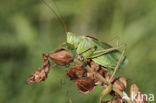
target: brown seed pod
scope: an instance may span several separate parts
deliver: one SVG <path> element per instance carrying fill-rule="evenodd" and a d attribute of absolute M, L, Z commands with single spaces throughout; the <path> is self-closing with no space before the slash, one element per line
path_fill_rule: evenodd
<path fill-rule="evenodd" d="M 64 66 L 69 64 L 73 61 L 73 57 L 72 57 L 71 53 L 70 53 L 67 51 L 63 49 L 56 51 L 55 53 L 49 54 L 50 59 L 52 60 L 57 64 Z"/>
<path fill-rule="evenodd" d="M 123 92 L 126 88 L 127 82 L 126 84 L 126 79 L 123 77 L 121 76 L 116 80 L 115 81 L 113 84 L 113 86 L 114 86 L 118 89 Z"/>
<path fill-rule="evenodd" d="M 105 101 L 101 101 L 101 103 L 123 103 L 122 99 L 115 99 L 117 100 Z"/>
<path fill-rule="evenodd" d="M 70 79 L 71 80 L 75 80 L 81 77 L 83 77 L 83 76 L 85 72 L 84 68 L 82 67 L 84 66 L 75 65 L 77 66 L 72 66 L 71 68 L 66 70 L 66 74 Z"/>
<path fill-rule="evenodd" d="M 94 82 L 91 78 L 87 77 L 83 77 L 81 78 L 80 78 L 75 81 L 77 88 L 79 92 L 85 94 L 89 93 L 89 92 L 94 90 L 95 88 Z"/>
<path fill-rule="evenodd" d="M 125 88 L 127 86 L 127 82 L 126 78 L 125 78 L 121 76 L 117 79 L 120 81 L 124 84 Z"/>
<path fill-rule="evenodd" d="M 126 87 L 124 86 L 124 82 L 123 84 L 120 80 L 115 80 L 115 83 L 114 81 L 113 86 L 117 88 L 118 89 L 123 92 L 124 91 Z"/>
<path fill-rule="evenodd" d="M 45 80 L 47 77 L 48 73 L 50 70 L 50 62 L 48 60 L 48 54 L 43 54 L 44 64 L 43 62 L 43 67 L 38 70 L 37 70 L 28 78 L 26 82 L 27 84 L 38 83 Z"/>

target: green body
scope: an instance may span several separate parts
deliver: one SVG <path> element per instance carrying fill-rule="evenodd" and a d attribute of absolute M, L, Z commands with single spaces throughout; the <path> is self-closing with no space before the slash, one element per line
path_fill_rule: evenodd
<path fill-rule="evenodd" d="M 80 35 L 72 34 L 74 33 L 67 32 L 67 43 L 74 47 L 75 50 L 76 48 L 76 53 L 80 55 L 85 59 L 90 58 L 95 62 L 105 67 L 115 67 L 120 57 L 121 53 L 119 50 L 115 50 L 98 56 L 92 58 L 90 57 L 97 53 L 97 51 L 105 50 L 111 48 L 112 48 L 112 46 L 108 44 L 97 40 L 92 38 Z M 127 63 L 126 62 L 126 58 L 125 56 L 122 60 L 121 64 Z"/>

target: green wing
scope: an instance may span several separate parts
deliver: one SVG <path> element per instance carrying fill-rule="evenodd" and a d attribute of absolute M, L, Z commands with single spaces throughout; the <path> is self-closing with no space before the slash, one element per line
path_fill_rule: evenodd
<path fill-rule="evenodd" d="M 92 60 L 101 65 L 107 67 L 112 66 L 110 67 L 115 67 L 121 55 L 121 52 L 118 50 L 114 50 L 116 51 L 112 51 L 100 56 L 93 58 L 92 59 Z M 112 46 L 107 44 L 107 43 L 96 41 L 93 42 L 96 44 L 97 48 L 97 50 L 101 50 L 105 49 L 112 48 Z M 122 65 L 127 63 L 127 60 L 125 56 L 123 57 L 125 58 L 123 58 L 121 64 L 123 64 L 119 66 L 121 67 Z"/>

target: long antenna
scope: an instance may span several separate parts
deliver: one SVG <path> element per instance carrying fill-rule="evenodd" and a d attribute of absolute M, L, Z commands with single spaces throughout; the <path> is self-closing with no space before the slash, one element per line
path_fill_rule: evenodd
<path fill-rule="evenodd" d="M 62 20 L 63 17 L 58 15 L 54 9 L 44 0 L 41 0 L 51 11 L 55 14 L 59 21 L 62 25 L 64 29 L 65 34 L 67 31 L 67 27 L 63 19 Z M 56 5 L 55 3 L 56 8 L 58 9 Z M 54 1 L 53 0 L 53 2 L 54 2 Z"/>

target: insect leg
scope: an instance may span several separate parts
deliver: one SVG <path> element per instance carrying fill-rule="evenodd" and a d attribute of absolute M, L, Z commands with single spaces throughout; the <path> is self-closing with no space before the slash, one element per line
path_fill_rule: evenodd
<path fill-rule="evenodd" d="M 119 46 L 119 43 L 120 37 L 116 36 L 118 37 L 116 37 L 113 39 L 107 42 L 109 44 L 113 44 L 113 43 L 116 39 L 117 43 L 117 46 Z"/>
<path fill-rule="evenodd" d="M 112 79 L 114 76 L 120 65 L 122 59 L 123 59 L 126 49 L 125 48 L 122 52 L 122 53 L 118 61 L 113 73 L 110 79 L 109 80 L 109 84 L 112 80 Z"/>
<path fill-rule="evenodd" d="M 125 47 L 127 45 L 124 44 L 120 45 L 119 46 L 107 49 L 96 51 L 87 57 L 90 58 L 94 58 L 102 55 L 107 53 L 118 49 L 122 47 Z"/>

